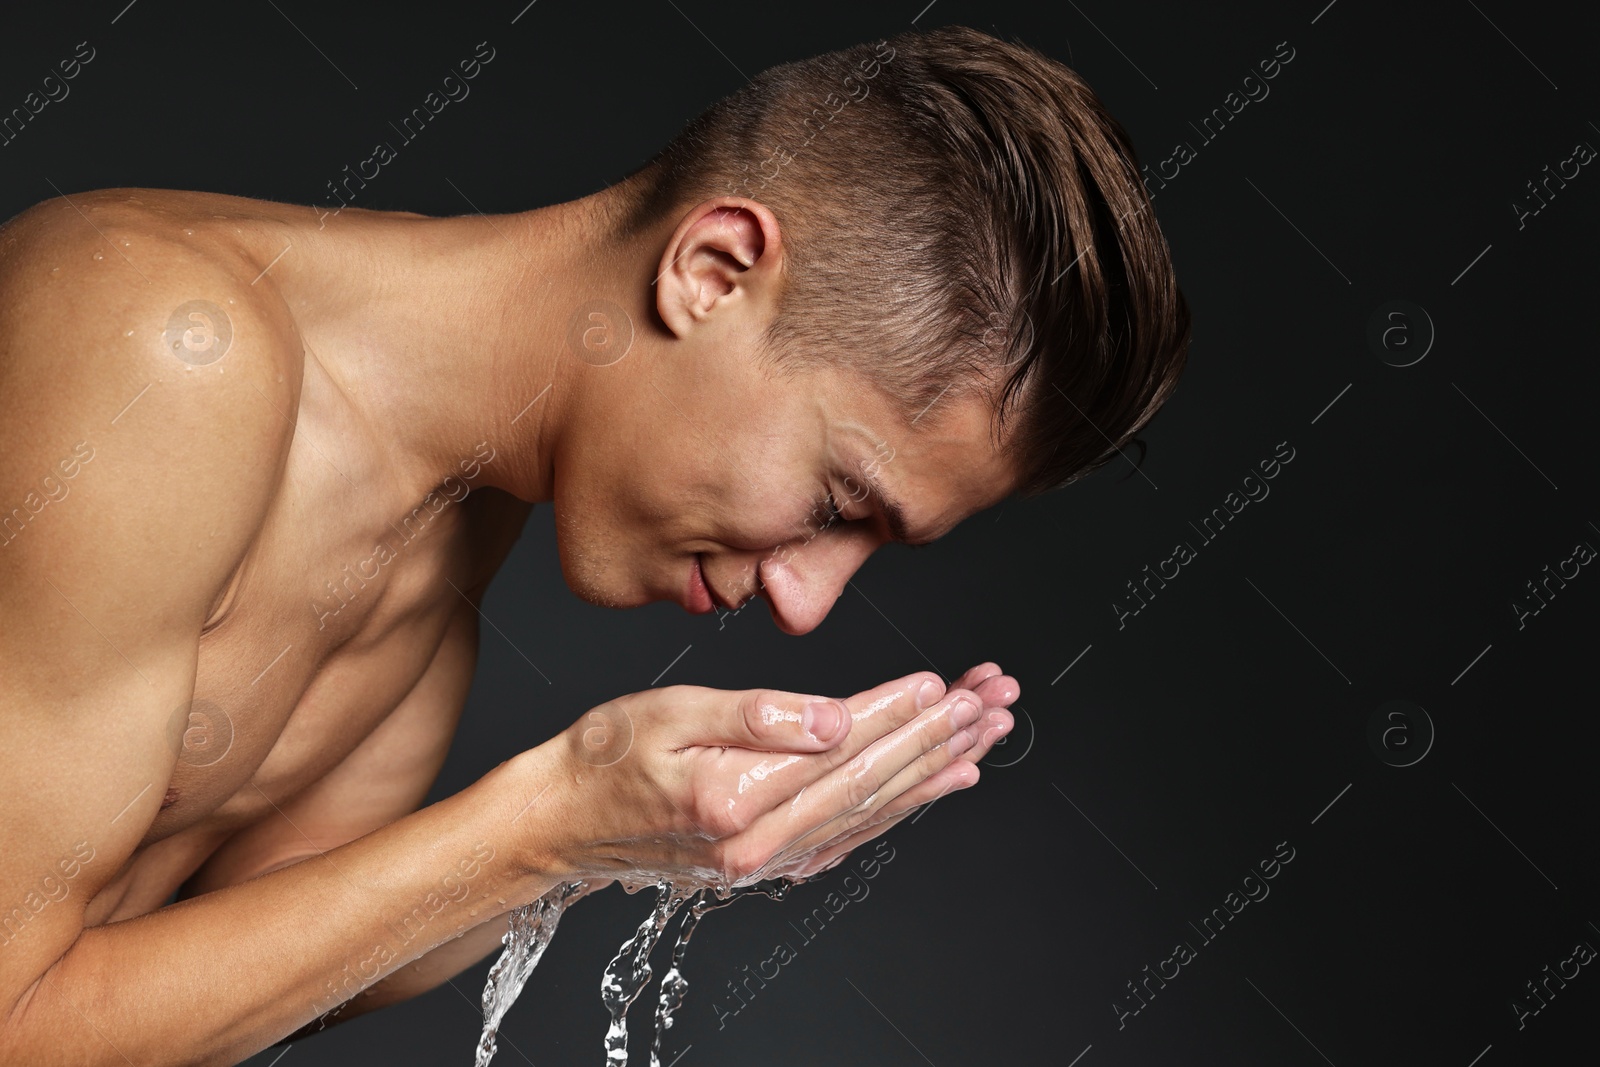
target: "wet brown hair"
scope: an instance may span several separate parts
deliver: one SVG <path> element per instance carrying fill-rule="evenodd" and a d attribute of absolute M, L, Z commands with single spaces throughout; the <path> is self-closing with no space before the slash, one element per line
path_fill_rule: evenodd
<path fill-rule="evenodd" d="M 1185 362 L 1191 321 L 1128 136 L 1078 74 L 1035 50 L 963 26 L 893 37 L 770 68 L 696 118 L 655 157 L 622 183 L 624 235 L 648 229 L 713 195 L 743 195 L 764 203 L 784 226 L 787 262 L 784 302 L 762 355 L 780 369 L 828 361 L 858 368 L 887 390 L 915 422 L 943 397 L 982 387 L 995 403 L 995 434 L 1017 471 L 1021 495 L 1032 496 L 1071 483 L 1108 462 L 1136 435 L 1172 393 Z"/>

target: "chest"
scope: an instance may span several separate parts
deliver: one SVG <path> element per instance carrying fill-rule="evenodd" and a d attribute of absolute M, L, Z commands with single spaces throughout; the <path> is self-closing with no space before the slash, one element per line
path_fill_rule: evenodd
<path fill-rule="evenodd" d="M 489 489 L 453 497 L 435 492 L 410 507 L 341 508 L 333 484 L 289 486 L 269 510 L 263 528 L 223 591 L 198 641 L 193 699 L 172 709 L 165 728 L 177 758 L 158 814 L 143 840 L 152 862 L 184 875 L 229 836 L 283 805 L 338 766 L 401 704 L 427 671 L 448 627 L 503 559 L 519 529 L 527 507 Z M 448 734 L 423 727 L 418 744 L 448 744 Z M 453 722 L 455 709 L 438 709 Z"/>

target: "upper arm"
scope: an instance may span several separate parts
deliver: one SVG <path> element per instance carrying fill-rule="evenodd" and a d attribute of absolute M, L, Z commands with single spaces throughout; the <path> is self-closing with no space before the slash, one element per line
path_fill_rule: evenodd
<path fill-rule="evenodd" d="M 9 1009 L 81 932 L 84 905 L 125 863 L 152 822 L 177 755 L 178 711 L 192 695 L 199 630 L 213 599 L 247 546 L 271 496 L 292 431 L 274 408 L 293 410 L 276 365 L 282 313 L 240 280 L 238 264 L 157 233 L 98 193 L 33 207 L 0 230 L 0 600 L 0 811 L 0 960 L 0 1009 Z M 203 367 L 173 357 L 164 336 L 172 310 L 195 298 L 226 308 L 233 334 L 228 354 Z"/>

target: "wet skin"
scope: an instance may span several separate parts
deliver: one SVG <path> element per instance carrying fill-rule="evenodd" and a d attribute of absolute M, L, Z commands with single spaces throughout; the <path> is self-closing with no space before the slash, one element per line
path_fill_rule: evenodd
<path fill-rule="evenodd" d="M 341 1018 L 427 990 L 494 949 L 508 910 L 571 878 L 744 880 L 815 873 L 927 802 L 977 781 L 977 761 L 1011 728 L 1018 683 L 989 662 L 946 684 L 924 671 L 845 699 L 838 727 L 805 731 L 807 695 L 673 686 L 608 702 L 630 722 L 631 750 L 611 764 L 592 758 L 585 719 L 443 802 L 421 808 L 459 721 L 476 656 L 482 594 L 537 502 L 555 506 L 562 570 L 578 596 L 619 607 L 670 599 L 696 609 L 695 582 L 727 608 L 759 595 L 788 634 L 818 626 L 852 572 L 892 535 L 878 487 L 900 498 L 913 539 L 928 540 L 1006 494 L 1006 470 L 987 450 L 985 408 L 956 402 L 913 431 L 885 399 L 839 373 L 776 382 L 744 354 L 770 317 L 781 274 L 781 231 L 760 206 L 700 205 L 648 240 L 639 262 L 658 284 L 618 285 L 581 240 L 596 208 L 584 202 L 494 221 L 346 210 L 331 233 L 306 208 L 206 194 L 114 189 L 45 203 L 0 229 L 0 387 L 10 418 L 0 433 L 0 507 L 25 507 L 0 548 L 0 579 L 10 624 L 0 638 L 1 761 L 0 887 L 15 918 L 4 932 L 0 1058 L 29 1062 L 234 1062 L 314 1020 L 319 993 L 355 960 L 364 989 Z M 639 327 L 626 376 L 561 355 L 569 312 L 596 291 L 613 293 Z M 174 309 L 202 297 L 229 319 L 231 348 L 213 363 L 174 360 L 163 332 Z M 395 945 L 394 926 L 482 844 L 494 853 L 419 935 Z M 191 702 L 218 709 L 231 730 L 223 753 L 185 748 Z M 819 494 L 844 505 L 834 521 L 807 524 Z M 69 478 L 62 462 L 82 440 L 93 450 Z M 855 488 L 875 457 L 873 493 Z M 395 545 L 391 561 L 373 563 L 377 543 Z M 760 407 L 760 426 L 726 417 Z"/>

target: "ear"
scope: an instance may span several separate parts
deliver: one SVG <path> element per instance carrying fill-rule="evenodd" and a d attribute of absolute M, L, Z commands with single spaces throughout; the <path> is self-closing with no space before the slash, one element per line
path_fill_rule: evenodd
<path fill-rule="evenodd" d="M 667 243 L 658 268 L 656 303 L 662 322 L 680 339 L 711 318 L 742 312 L 763 315 L 774 312 L 782 274 L 783 251 L 781 230 L 775 216 L 766 206 L 747 198 L 725 196 L 706 200 L 687 212 Z"/>

